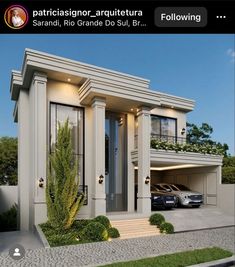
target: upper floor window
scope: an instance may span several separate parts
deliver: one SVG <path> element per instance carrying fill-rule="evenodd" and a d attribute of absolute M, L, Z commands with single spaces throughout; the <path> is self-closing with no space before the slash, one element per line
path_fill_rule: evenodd
<path fill-rule="evenodd" d="M 154 115 L 151 115 L 151 137 L 159 139 L 158 138 L 163 141 L 167 141 L 176 142 L 177 136 L 177 120 L 173 118 L 166 117 Z"/>

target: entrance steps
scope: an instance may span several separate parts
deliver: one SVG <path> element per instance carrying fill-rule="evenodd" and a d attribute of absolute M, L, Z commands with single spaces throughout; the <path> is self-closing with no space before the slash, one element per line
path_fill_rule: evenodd
<path fill-rule="evenodd" d="M 112 220 L 110 221 L 112 226 L 118 229 L 120 234 L 120 239 L 125 239 L 141 237 L 152 236 L 159 235 L 160 233 L 159 229 L 154 225 L 150 225 L 148 218 L 141 218 L 137 219 L 130 219 L 116 220 Z"/>

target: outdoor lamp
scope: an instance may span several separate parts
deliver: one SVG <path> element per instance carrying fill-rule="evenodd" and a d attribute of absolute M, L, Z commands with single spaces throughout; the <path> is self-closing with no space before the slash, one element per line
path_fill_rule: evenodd
<path fill-rule="evenodd" d="M 184 129 L 186 128 L 182 128 L 181 133 L 181 135 L 184 135 L 186 130 Z"/>
<path fill-rule="evenodd" d="M 150 177 L 148 175 L 145 179 L 145 184 L 149 184 L 150 180 Z"/>
<path fill-rule="evenodd" d="M 44 185 L 44 179 L 41 177 L 39 180 L 39 187 L 41 187 L 41 189 Z"/>
<path fill-rule="evenodd" d="M 101 174 L 99 177 L 99 183 L 102 184 L 104 179 L 104 176 Z"/>

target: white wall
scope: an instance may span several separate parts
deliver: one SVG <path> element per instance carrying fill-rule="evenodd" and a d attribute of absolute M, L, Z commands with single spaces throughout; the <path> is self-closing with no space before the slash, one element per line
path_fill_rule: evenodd
<path fill-rule="evenodd" d="M 0 213 L 4 212 L 10 209 L 15 203 L 18 204 L 18 186 L 0 186 Z"/>
<path fill-rule="evenodd" d="M 218 185 L 217 196 L 217 203 L 218 207 L 222 209 L 225 212 L 231 215 L 235 216 L 235 184 L 220 184 Z"/>

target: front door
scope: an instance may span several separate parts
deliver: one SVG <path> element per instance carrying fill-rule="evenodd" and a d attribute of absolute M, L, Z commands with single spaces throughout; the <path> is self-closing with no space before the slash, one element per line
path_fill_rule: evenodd
<path fill-rule="evenodd" d="M 127 134 L 126 127 L 126 115 L 118 113 L 110 112 L 106 112 L 105 129 L 105 179 L 106 201 L 106 212 L 119 211 L 127 211 L 127 165 L 126 150 L 127 142 L 126 138 Z"/>

